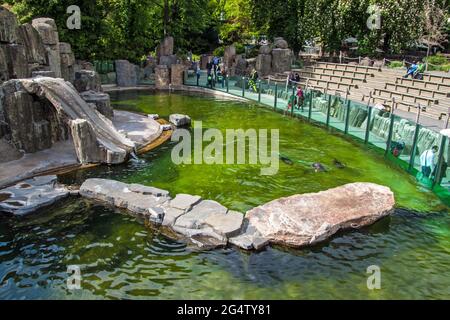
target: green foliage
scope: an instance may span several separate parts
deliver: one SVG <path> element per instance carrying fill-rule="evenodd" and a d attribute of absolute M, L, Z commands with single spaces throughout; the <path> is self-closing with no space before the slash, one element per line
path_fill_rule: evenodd
<path fill-rule="evenodd" d="M 218 57 L 222 57 L 224 55 L 225 47 L 223 46 L 221 46 L 217 48 L 213 51 L 213 55 Z"/>
<path fill-rule="evenodd" d="M 336 53 L 342 48 L 343 41 L 349 37 L 356 37 L 358 41 L 358 54 L 376 56 L 376 49 L 381 49 L 387 53 L 400 53 L 421 39 L 426 33 L 426 17 L 424 13 L 428 0 L 231 0 L 54 0 L 0 0 L 11 5 L 21 22 L 28 22 L 35 17 L 45 16 L 54 18 L 59 28 L 61 40 L 71 43 L 77 56 L 82 59 L 99 60 L 110 60 L 124 58 L 137 62 L 145 55 L 154 51 L 156 46 L 165 35 L 172 35 L 175 39 L 176 52 L 184 52 L 191 51 L 195 53 L 211 52 L 219 46 L 219 38 L 223 46 L 239 43 L 236 47 L 238 53 L 245 53 L 244 45 L 264 34 L 270 41 L 275 37 L 284 37 L 296 53 L 308 42 L 313 42 L 323 45 L 324 49 Z M 67 15 L 66 8 L 75 3 L 81 8 L 82 18 L 82 30 L 68 30 L 66 26 Z M 381 29 L 369 30 L 366 23 L 370 15 L 368 8 L 372 5 L 377 5 L 381 15 Z M 443 6 L 447 0 L 436 0 L 436 5 Z M 223 55 L 223 48 L 219 47 L 214 54 Z M 450 31 L 450 23 L 445 27 Z"/>
<path fill-rule="evenodd" d="M 388 65 L 388 67 L 393 69 L 396 68 L 403 68 L 404 66 L 403 61 L 391 61 Z"/>
<path fill-rule="evenodd" d="M 449 63 L 448 59 L 444 56 L 441 54 L 436 54 L 438 55 L 431 56 L 425 59 L 428 63 L 436 65 L 444 65 Z"/>

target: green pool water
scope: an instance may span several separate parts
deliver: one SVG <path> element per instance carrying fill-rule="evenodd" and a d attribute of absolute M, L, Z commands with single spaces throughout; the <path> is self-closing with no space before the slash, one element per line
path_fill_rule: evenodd
<path fill-rule="evenodd" d="M 228 207 L 242 212 L 276 198 L 299 193 L 314 192 L 356 181 L 374 182 L 388 186 L 395 192 L 398 210 L 392 216 L 362 230 L 341 233 L 321 245 L 299 250 L 272 248 L 256 253 L 250 253 L 231 248 L 203 252 L 179 242 L 167 238 L 156 229 L 145 227 L 141 221 L 121 211 L 114 211 L 86 200 L 69 200 L 27 218 L 0 218 L 0 298 L 9 299 L 31 298 L 58 299 L 74 298 L 111 299 L 119 298 L 151 299 L 263 299 L 383 299 L 450 298 L 450 281 L 448 275 L 450 247 L 450 221 L 447 208 L 430 192 L 416 184 L 413 177 L 386 163 L 379 152 L 300 121 L 291 119 L 252 104 L 212 98 L 175 94 L 143 94 L 130 93 L 113 96 L 117 109 L 157 114 L 166 119 L 172 113 L 188 113 L 194 121 L 203 121 L 203 128 L 232 129 L 280 129 L 280 153 L 293 160 L 292 166 L 281 161 L 279 171 L 275 176 L 261 176 L 259 165 L 174 165 L 170 159 L 174 143 L 170 142 L 147 154 L 120 166 L 103 166 L 70 174 L 59 178 L 65 182 L 79 183 L 89 177 L 100 177 L 155 186 L 169 190 L 171 194 L 182 193 L 197 194 L 220 202 Z M 82 272 L 82 290 L 67 290 L 67 265 L 78 265 Z M 367 290 L 367 267 L 377 265 L 381 270 L 381 290 Z M 315 173 L 306 163 L 321 162 L 328 172 Z M 347 168 L 339 169 L 333 166 L 334 158 L 345 164 Z"/>

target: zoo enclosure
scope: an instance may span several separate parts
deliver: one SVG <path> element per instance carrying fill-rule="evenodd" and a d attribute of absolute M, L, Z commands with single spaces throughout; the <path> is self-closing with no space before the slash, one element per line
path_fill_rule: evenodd
<path fill-rule="evenodd" d="M 204 87 L 228 93 L 235 96 L 243 97 L 256 102 L 277 112 L 284 113 L 292 117 L 301 118 L 309 122 L 321 125 L 355 139 L 384 153 L 386 160 L 399 166 L 411 174 L 417 177 L 421 184 L 432 190 L 448 205 L 450 205 L 450 183 L 447 165 L 450 158 L 449 138 L 441 134 L 410 120 L 405 119 L 395 114 L 395 109 L 390 112 L 377 109 L 369 104 L 365 104 L 347 99 L 344 91 L 341 96 L 328 94 L 312 89 L 305 88 L 303 104 L 300 108 L 288 108 L 289 100 L 296 95 L 296 85 L 292 85 L 287 81 L 282 82 L 269 79 L 259 80 L 254 84 L 246 77 L 235 76 L 221 78 L 212 87 L 208 82 L 206 71 L 201 73 L 199 78 L 193 73 L 185 72 L 184 79 L 184 85 Z M 434 172 L 430 178 L 420 178 L 421 167 L 420 162 L 420 154 L 436 145 L 440 147 Z"/>

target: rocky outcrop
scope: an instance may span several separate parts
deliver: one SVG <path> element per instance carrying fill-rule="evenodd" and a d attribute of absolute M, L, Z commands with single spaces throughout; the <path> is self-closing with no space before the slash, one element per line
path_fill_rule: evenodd
<path fill-rule="evenodd" d="M 59 41 L 59 36 L 56 24 L 54 20 L 50 18 L 37 18 L 32 21 L 32 25 L 38 32 L 42 40 L 42 42 L 47 52 L 48 63 L 51 71 L 55 73 L 56 77 L 61 77 L 61 61 Z"/>
<path fill-rule="evenodd" d="M 271 74 L 272 70 L 272 55 L 270 54 L 259 54 L 256 59 L 256 69 L 261 77 L 264 77 Z"/>
<path fill-rule="evenodd" d="M 61 42 L 59 44 L 61 63 L 61 75 L 65 80 L 73 83 L 75 79 L 75 63 L 76 63 L 74 54 L 72 51 L 71 46 L 69 43 Z"/>
<path fill-rule="evenodd" d="M 225 207 L 214 201 L 208 200 L 203 200 L 198 196 L 180 194 L 172 199 L 167 191 L 151 187 L 133 184 L 127 184 L 116 181 L 100 179 L 87 179 L 80 188 L 80 195 L 88 198 L 102 201 L 114 206 L 125 209 L 173 231 L 202 247 L 210 247 L 223 246 L 228 243 L 228 238 L 239 234 L 242 226 L 243 217 L 241 213 L 230 211 Z"/>
<path fill-rule="evenodd" d="M 112 122 L 86 103 L 71 84 L 62 79 L 39 77 L 31 79 L 9 80 L 3 87 L 4 96 L 3 101 L 3 112 L 9 127 L 11 139 L 18 149 L 22 149 L 27 152 L 33 152 L 48 148 L 56 141 L 68 139 L 71 132 L 80 162 L 85 163 L 95 162 L 108 163 L 122 163 L 134 148 L 134 143 L 118 132 L 113 125 Z"/>
<path fill-rule="evenodd" d="M 174 38 L 170 36 L 168 36 L 163 39 L 160 44 L 156 47 L 157 61 L 158 65 L 164 65 L 170 68 L 171 68 L 173 64 L 177 64 L 178 59 L 176 55 L 174 55 Z"/>
<path fill-rule="evenodd" d="M 81 97 L 88 103 L 94 104 L 96 108 L 96 110 L 109 119 L 112 120 L 114 115 L 113 110 L 111 106 L 110 97 L 107 93 L 98 92 L 90 90 L 91 91 L 86 91 L 81 93 Z"/>
<path fill-rule="evenodd" d="M 290 49 L 286 49 L 276 48 L 272 50 L 272 72 L 277 73 L 282 73 L 291 70 L 293 57 L 292 52 Z"/>
<path fill-rule="evenodd" d="M 171 84 L 180 86 L 184 84 L 184 73 L 186 69 L 184 65 L 182 64 L 172 64 L 171 67 Z"/>
<path fill-rule="evenodd" d="M 187 126 L 191 124 L 191 119 L 189 116 L 180 114 L 173 114 L 169 116 L 169 122 L 176 126 L 176 127 L 180 127 Z"/>
<path fill-rule="evenodd" d="M 138 67 L 126 60 L 116 60 L 115 63 L 116 73 L 116 77 L 117 85 L 121 87 L 129 87 L 136 86 L 138 83 Z"/>
<path fill-rule="evenodd" d="M 53 204 L 60 200 L 69 196 L 69 191 L 64 187 L 57 184 L 57 176 L 42 176 L 29 179 L 7 188 L 0 190 L 0 212 L 10 213 L 16 215 L 25 215 Z"/>
<path fill-rule="evenodd" d="M 101 86 L 101 81 L 99 76 L 97 72 L 89 70 L 84 70 L 84 69 L 75 72 L 75 79 L 73 83 L 78 92 L 83 93 L 81 92 L 91 91 L 102 92 L 103 90 Z"/>
<path fill-rule="evenodd" d="M 360 228 L 371 224 L 393 212 L 395 202 L 393 193 L 389 188 L 369 183 L 353 183 L 318 193 L 295 195 L 290 197 L 278 199 L 248 211 L 246 215 L 246 229 L 241 235 L 229 241 L 245 249 L 260 247 L 263 243 L 270 243 L 295 247 L 299 247 L 316 244 L 327 239 L 340 230 Z"/>
<path fill-rule="evenodd" d="M 155 69 L 156 78 L 155 81 L 155 85 L 156 89 L 161 90 L 167 89 L 169 88 L 170 80 L 171 80 L 170 75 L 170 69 L 165 65 L 158 65 Z"/>
<path fill-rule="evenodd" d="M 278 199 L 248 211 L 245 218 L 241 213 L 229 210 L 216 201 L 202 199 L 198 196 L 179 194 L 172 199 L 167 191 L 139 185 L 101 179 L 89 179 L 81 186 L 80 194 L 85 197 L 101 201 L 128 210 L 179 234 L 202 247 L 210 247 L 223 246 L 229 243 L 246 250 L 258 250 L 270 244 L 297 247 L 312 245 L 327 239 L 340 230 L 360 228 L 369 225 L 391 213 L 394 207 L 394 197 L 389 188 L 369 183 L 354 183 L 317 193 L 299 195 Z"/>

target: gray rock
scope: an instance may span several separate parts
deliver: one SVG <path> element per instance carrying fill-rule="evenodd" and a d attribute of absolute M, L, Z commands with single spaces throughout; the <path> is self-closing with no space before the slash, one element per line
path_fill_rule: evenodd
<path fill-rule="evenodd" d="M 258 232 L 254 226 L 250 225 L 247 219 L 245 219 L 244 225 L 242 233 L 233 237 L 229 238 L 229 243 L 234 245 L 242 249 L 247 250 L 258 250 L 262 249 L 270 243 L 269 239 L 264 237 Z"/>
<path fill-rule="evenodd" d="M 81 70 L 76 72 L 75 71 L 75 76 L 74 83 L 73 83 L 78 92 L 83 92 L 90 91 L 101 92 L 103 91 L 100 78 L 97 72 L 89 70 Z"/>
<path fill-rule="evenodd" d="M 19 33 L 21 41 L 25 48 L 28 63 L 36 63 L 41 66 L 48 65 L 47 52 L 44 46 L 40 36 L 38 32 L 31 24 L 27 23 L 20 26 L 19 29 Z"/>
<path fill-rule="evenodd" d="M 56 141 L 67 140 L 71 131 L 74 142 L 78 149 L 77 154 L 82 162 L 122 163 L 133 150 L 136 144 L 120 134 L 109 120 L 98 112 L 93 110 L 88 105 L 81 97 L 73 86 L 61 79 L 41 77 L 32 79 L 10 80 L 3 85 L 4 98 L 3 109 L 6 121 L 11 131 L 12 141 L 17 148 L 30 152 L 34 152 L 48 148 Z M 73 130 L 68 130 L 71 125 Z"/>
<path fill-rule="evenodd" d="M 310 245 L 326 240 L 338 231 L 353 228 L 360 228 L 371 224 L 392 212 L 395 204 L 394 196 L 389 188 L 370 183 L 354 183 L 317 193 L 299 195 L 278 199 L 258 207 L 254 208 L 247 212 L 246 217 L 249 222 L 249 226 L 254 227 L 264 238 L 269 239 L 271 243 L 295 247 Z M 247 230 L 249 234 L 254 234 L 254 230 Z"/>
<path fill-rule="evenodd" d="M 3 48 L 4 55 L 6 59 L 6 63 L 8 72 L 8 79 L 13 79 L 26 78 L 30 76 L 30 73 L 26 54 L 25 47 L 20 44 L 7 44 L 5 45 L 1 45 Z"/>
<path fill-rule="evenodd" d="M 155 120 L 159 119 L 161 117 L 157 114 L 148 114 L 147 116 L 152 119 Z"/>
<path fill-rule="evenodd" d="M 289 49 L 278 49 L 278 48 L 272 50 L 272 72 L 277 73 L 282 73 L 288 71 L 290 71 L 292 67 L 292 58 L 293 60 L 292 51 Z"/>
<path fill-rule="evenodd" d="M 89 91 L 85 91 L 80 94 L 83 99 L 84 100 L 88 103 L 92 103 L 95 104 L 97 110 L 103 115 L 109 119 L 113 119 L 114 113 L 113 109 L 111 106 L 110 98 L 109 94 L 98 92 L 96 92 L 91 90 Z"/>
<path fill-rule="evenodd" d="M 206 224 L 204 221 L 212 215 L 227 215 L 228 209 L 217 202 L 212 200 L 203 200 L 198 204 L 194 206 L 192 210 L 187 213 L 179 218 L 176 222 L 176 226 L 189 229 L 199 229 Z"/>
<path fill-rule="evenodd" d="M 32 77 L 50 77 L 54 78 L 56 77 L 53 71 L 33 71 L 32 73 Z"/>
<path fill-rule="evenodd" d="M 130 184 L 129 189 L 133 192 L 135 192 L 140 193 L 146 195 L 152 195 L 156 197 L 169 197 L 169 193 L 168 191 L 153 187 L 145 186 L 138 184 Z"/>
<path fill-rule="evenodd" d="M 144 216 L 155 222 L 162 223 L 164 216 L 164 211 L 163 206 L 170 198 L 164 196 L 156 197 L 150 194 L 145 194 L 140 192 L 146 188 L 138 188 L 134 187 L 135 192 L 130 189 L 130 185 L 117 181 L 102 179 L 87 179 L 82 185 L 80 189 L 80 195 L 92 199 L 102 201 L 120 208 L 126 209 L 135 214 Z"/>
<path fill-rule="evenodd" d="M 162 225 L 163 224 L 165 226 L 172 226 L 174 225 L 176 220 L 182 215 L 185 214 L 185 210 L 178 209 L 170 206 L 166 208 L 165 213 L 165 214 Z"/>
<path fill-rule="evenodd" d="M 190 117 L 186 115 L 176 114 L 171 114 L 168 121 L 177 127 L 188 126 L 191 124 L 191 119 Z"/>
<path fill-rule="evenodd" d="M 39 34 L 47 53 L 47 60 L 51 70 L 55 73 L 56 77 L 61 77 L 61 60 L 59 42 L 59 36 L 56 24 L 54 20 L 50 18 L 37 18 L 32 21 L 32 26 L 36 29 Z"/>
<path fill-rule="evenodd" d="M 173 64 L 171 67 L 171 84 L 174 85 L 180 85 L 180 86 L 184 84 L 184 73 L 186 69 L 184 65 L 182 64 Z"/>
<path fill-rule="evenodd" d="M 275 38 L 274 44 L 276 48 L 283 49 L 288 49 L 289 46 L 288 45 L 287 41 L 282 38 Z"/>
<path fill-rule="evenodd" d="M 164 56 L 168 56 L 173 55 L 174 47 L 174 38 L 170 36 L 166 37 L 165 37 L 157 47 L 157 49 L 156 49 L 158 57 Z"/>
<path fill-rule="evenodd" d="M 48 176 L 46 177 L 39 177 L 26 180 L 15 185 L 2 190 L 0 190 L 0 195 L 7 198 L 0 202 L 0 211 L 10 213 L 16 215 L 25 215 L 40 209 L 51 205 L 60 200 L 69 196 L 69 191 L 63 187 L 56 185 L 57 176 Z"/>
<path fill-rule="evenodd" d="M 156 89 L 160 90 L 167 89 L 168 89 L 170 82 L 171 78 L 170 77 L 170 69 L 165 65 L 157 65 L 155 69 L 155 76 L 156 74 L 155 83 Z"/>
<path fill-rule="evenodd" d="M 259 54 L 256 60 L 256 69 L 261 77 L 264 77 L 271 74 L 272 68 L 272 55 L 270 54 Z"/>
<path fill-rule="evenodd" d="M 121 87 L 129 87 L 136 86 L 138 83 L 138 74 L 136 71 L 136 66 L 128 61 L 126 60 L 117 60 L 115 61 L 116 73 L 116 77 L 117 85 Z"/>
<path fill-rule="evenodd" d="M 190 210 L 193 206 L 197 204 L 201 201 L 201 197 L 199 196 L 195 196 L 187 194 L 177 194 L 175 198 L 170 202 L 170 206 L 174 208 L 186 211 Z"/>
<path fill-rule="evenodd" d="M 272 48 L 268 45 L 262 45 L 259 50 L 259 54 L 271 54 Z"/>
<path fill-rule="evenodd" d="M 18 24 L 17 19 L 14 14 L 5 8 L 0 5 L 0 42 L 7 43 L 17 43 L 18 39 Z"/>
<path fill-rule="evenodd" d="M 174 65 L 177 64 L 178 59 L 176 55 L 163 55 L 165 56 L 161 56 L 159 60 L 159 65 L 164 65 L 170 68 Z"/>

